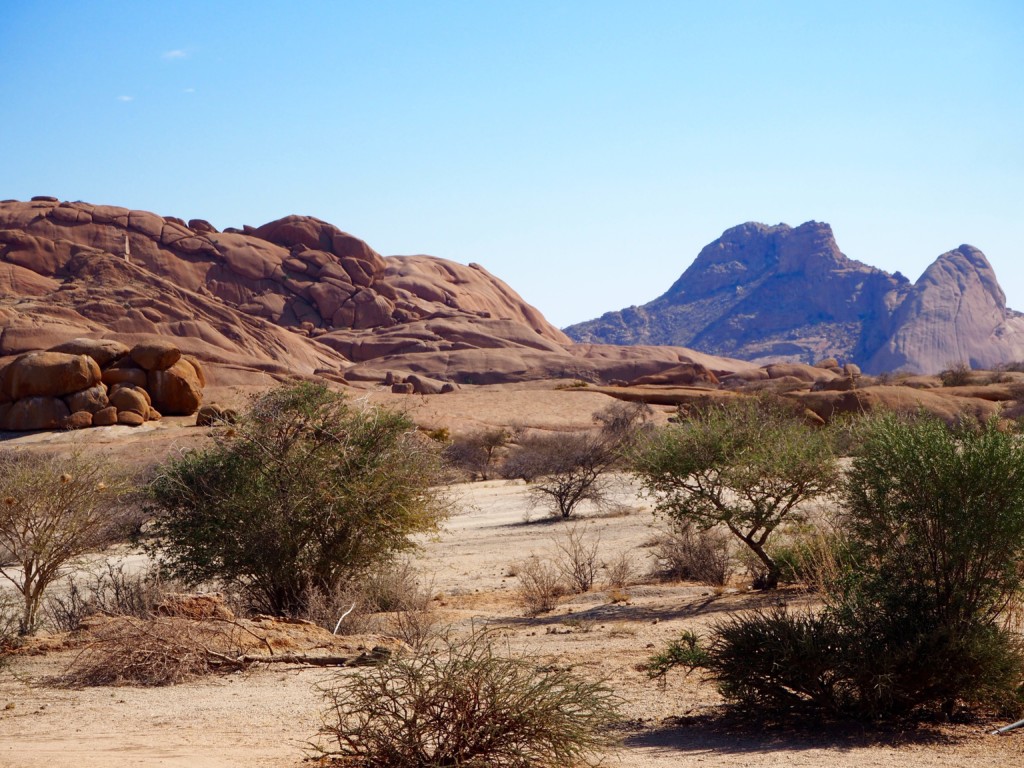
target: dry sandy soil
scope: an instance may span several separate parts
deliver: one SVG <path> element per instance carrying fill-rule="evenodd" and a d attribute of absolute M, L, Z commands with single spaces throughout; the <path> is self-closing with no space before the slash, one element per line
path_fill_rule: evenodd
<path fill-rule="evenodd" d="M 566 599 L 553 613 L 527 619 L 518 597 L 513 565 L 532 554 L 551 555 L 568 524 L 539 521 L 545 512 L 532 509 L 524 485 L 492 481 L 456 486 L 452 496 L 452 515 L 442 536 L 424 541 L 415 563 L 432 592 L 439 625 L 460 633 L 485 624 L 505 638 L 511 649 L 609 681 L 623 699 L 622 747 L 609 754 L 608 765 L 632 768 L 683 766 L 797 766 L 934 768 L 938 766 L 1015 766 L 1024 762 L 1024 731 L 1000 737 L 985 734 L 999 723 L 983 722 L 878 733 L 851 726 L 820 730 L 760 729 L 725 724 L 718 716 L 721 703 L 713 687 L 693 676 L 673 675 L 662 690 L 635 667 L 684 628 L 699 629 L 732 611 L 758 606 L 770 599 L 738 588 L 718 593 L 696 584 L 639 584 L 618 595 L 601 582 L 590 592 Z M 105 687 L 70 690 L 45 685 L 45 678 L 61 672 L 73 657 L 66 651 L 17 657 L 11 669 L 0 673 L 0 765 L 22 768 L 90 768 L 102 766 L 184 766 L 204 768 L 239 765 L 290 768 L 301 766 L 316 735 L 325 701 L 316 686 L 351 672 L 276 666 L 164 688 Z M 635 490 L 624 485 L 618 490 L 620 509 L 614 517 L 586 509 L 580 522 L 589 537 L 600 537 L 600 557 L 607 562 L 626 551 L 640 575 L 648 569 L 658 523 Z M 448 412 L 434 414 L 438 423 L 500 423 L 517 409 L 537 427 L 585 426 L 602 400 L 586 393 L 552 397 L 533 392 L 516 396 L 493 414 L 482 403 L 448 401 Z M 202 434 L 165 420 L 131 448 L 135 460 L 195 444 Z M 7 446 L 39 447 L 70 438 L 34 436 L 8 441 Z M 108 440 L 109 451 L 124 452 L 120 428 L 91 439 Z M 418 398 L 417 408 L 434 408 L 433 401 Z"/>

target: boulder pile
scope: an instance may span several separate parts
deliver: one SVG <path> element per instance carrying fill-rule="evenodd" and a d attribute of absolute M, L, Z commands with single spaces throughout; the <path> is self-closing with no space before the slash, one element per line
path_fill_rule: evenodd
<path fill-rule="evenodd" d="M 196 412 L 201 404 L 205 377 L 199 362 L 183 355 L 173 343 L 165 341 L 144 342 L 131 347 L 116 341 L 79 338 L 58 345 L 48 350 L 24 353 L 0 365 L 0 429 L 10 431 L 54 430 L 117 425 L 138 426 L 166 415 L 189 415 Z"/>

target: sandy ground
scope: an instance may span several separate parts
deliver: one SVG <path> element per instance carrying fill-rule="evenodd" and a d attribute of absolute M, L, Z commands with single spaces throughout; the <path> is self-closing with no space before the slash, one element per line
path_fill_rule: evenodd
<path fill-rule="evenodd" d="M 453 514 L 442 536 L 424 542 L 416 563 L 433 594 L 439 626 L 460 633 L 485 624 L 507 640 L 508 647 L 610 682 L 623 699 L 623 746 L 609 755 L 608 765 L 629 768 L 668 768 L 672 766 L 800 766 L 933 768 L 939 766 L 1015 766 L 1024 762 L 1024 732 L 996 738 L 985 733 L 993 723 L 930 727 L 908 732 L 870 733 L 855 727 L 799 731 L 729 726 L 714 717 L 720 702 L 712 686 L 694 677 L 674 675 L 664 689 L 648 681 L 635 667 L 683 628 L 700 629 L 726 613 L 763 603 L 766 598 L 739 589 L 720 592 L 692 584 L 630 586 L 623 594 L 605 588 L 599 575 L 596 590 L 565 600 L 554 613 L 527 619 L 517 597 L 516 563 L 531 555 L 550 556 L 568 524 L 543 522 L 543 510 L 532 510 L 524 485 L 493 481 L 455 487 L 452 497 Z M 317 686 L 348 672 L 279 666 L 158 689 L 120 687 L 65 690 L 45 685 L 46 677 L 60 672 L 70 660 L 69 652 L 19 657 L 11 669 L 0 674 L 0 766 L 43 768 L 89 768 L 103 766 L 182 766 L 208 768 L 243 765 L 290 768 L 301 766 L 316 735 L 324 702 Z M 619 489 L 619 511 L 612 517 L 589 509 L 580 523 L 591 537 L 600 537 L 599 554 L 606 562 L 626 551 L 640 574 L 649 567 L 651 541 L 658 523 L 632 489 L 625 485 Z"/>

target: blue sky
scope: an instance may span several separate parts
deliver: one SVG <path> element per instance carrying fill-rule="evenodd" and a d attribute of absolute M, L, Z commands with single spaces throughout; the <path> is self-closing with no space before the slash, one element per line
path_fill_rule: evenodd
<path fill-rule="evenodd" d="M 939 254 L 966 242 L 981 248 L 995 267 L 1012 307 L 1024 310 L 1024 4 L 1017 0 L 958 2 L 686 2 L 427 2 L 28 2 L 0 0 L 1 199 L 42 194 L 208 219 L 217 227 L 256 225 L 293 212 L 321 217 L 364 239 L 384 255 L 422 253 L 483 264 L 561 326 L 657 297 L 721 231 L 744 221 L 797 224 L 813 219 L 830 223 L 846 255 L 915 279 Z"/>

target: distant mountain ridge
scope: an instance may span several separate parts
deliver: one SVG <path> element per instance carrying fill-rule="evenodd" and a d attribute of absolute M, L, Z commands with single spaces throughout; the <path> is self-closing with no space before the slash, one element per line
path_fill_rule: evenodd
<path fill-rule="evenodd" d="M 831 357 L 859 364 L 867 372 L 898 370 L 933 373 L 960 361 L 981 369 L 1024 358 L 1024 316 L 1006 307 L 1005 295 L 988 260 L 980 250 L 965 244 L 940 256 L 916 283 L 847 257 L 840 251 L 829 224 L 811 221 L 794 228 L 783 224 L 772 226 L 750 222 L 729 229 L 705 248 L 666 293 L 645 305 L 627 308 L 563 329 L 576 342 L 631 345 L 644 344 L 683 346 L 707 353 L 764 363 L 778 360 L 809 363 Z"/>

